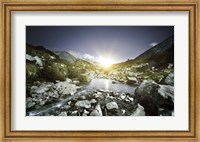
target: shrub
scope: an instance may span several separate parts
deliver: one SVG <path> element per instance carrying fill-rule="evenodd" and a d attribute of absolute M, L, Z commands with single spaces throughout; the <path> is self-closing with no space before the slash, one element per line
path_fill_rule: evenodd
<path fill-rule="evenodd" d="M 51 81 L 53 82 L 57 80 L 64 81 L 66 80 L 68 74 L 68 70 L 66 65 L 61 64 L 57 63 L 50 63 L 41 70 L 39 76 L 45 80 L 46 81 Z"/>

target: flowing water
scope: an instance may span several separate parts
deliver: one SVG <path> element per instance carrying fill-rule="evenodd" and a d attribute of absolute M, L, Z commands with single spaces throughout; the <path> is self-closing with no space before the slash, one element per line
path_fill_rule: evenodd
<path fill-rule="evenodd" d="M 101 90 L 99 89 L 105 90 L 124 93 L 134 94 L 135 89 L 136 87 L 121 83 L 113 83 L 113 81 L 109 79 L 93 79 L 89 84 L 85 85 L 83 85 L 82 89 L 79 91 L 83 91 L 83 90 L 88 91 Z M 51 111 L 56 108 L 58 108 L 67 104 L 67 102 L 77 95 L 76 94 L 59 102 L 45 106 L 42 107 L 38 109 L 36 109 L 27 113 L 27 115 L 31 116 L 38 115 L 50 112 Z M 77 93 L 78 95 L 78 92 Z"/>

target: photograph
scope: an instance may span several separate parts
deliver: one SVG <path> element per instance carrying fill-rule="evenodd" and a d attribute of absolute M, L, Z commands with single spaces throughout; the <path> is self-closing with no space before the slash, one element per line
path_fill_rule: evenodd
<path fill-rule="evenodd" d="M 87 117 L 96 116 L 156 116 L 175 116 L 174 109 L 174 26 L 112 26 L 108 25 L 98 26 L 26 26 L 26 53 L 23 58 L 26 62 L 26 116 L 83 116 Z"/>

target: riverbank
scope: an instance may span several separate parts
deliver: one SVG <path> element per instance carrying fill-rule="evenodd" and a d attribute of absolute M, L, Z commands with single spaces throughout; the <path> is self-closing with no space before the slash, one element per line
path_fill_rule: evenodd
<path fill-rule="evenodd" d="M 120 83 L 115 83 L 111 80 L 107 79 L 94 79 L 88 84 L 81 86 L 77 81 L 73 81 L 69 79 L 65 80 L 67 81 L 54 83 L 46 82 L 40 83 L 38 82 L 33 86 L 31 88 L 32 97 L 26 98 L 27 116 L 134 116 L 157 115 L 173 115 L 173 88 L 168 85 L 162 86 L 152 81 L 145 81 L 139 86 L 131 86 L 126 84 Z M 147 94 L 149 95 L 142 95 Z"/>

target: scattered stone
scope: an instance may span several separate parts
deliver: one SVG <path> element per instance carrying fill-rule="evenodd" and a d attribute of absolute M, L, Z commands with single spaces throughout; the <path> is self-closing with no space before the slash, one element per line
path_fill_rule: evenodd
<path fill-rule="evenodd" d="M 100 104 L 97 104 L 95 108 L 90 114 L 90 116 L 103 116 Z"/>
<path fill-rule="evenodd" d="M 103 97 L 102 93 L 98 92 L 96 93 L 95 93 L 92 95 L 96 98 L 104 99 L 103 98 Z"/>
<path fill-rule="evenodd" d="M 79 116 L 80 115 L 78 111 L 76 110 L 77 111 L 73 111 L 70 116 Z"/>
<path fill-rule="evenodd" d="M 40 104 L 42 107 L 45 103 L 45 101 L 41 101 Z"/>
<path fill-rule="evenodd" d="M 32 98 L 31 97 L 27 97 L 26 100 L 26 102 L 31 102 L 32 100 Z"/>
<path fill-rule="evenodd" d="M 123 92 L 120 96 L 120 97 L 123 101 L 126 97 L 126 94 L 124 93 Z"/>
<path fill-rule="evenodd" d="M 85 100 L 86 98 L 86 96 L 80 96 L 80 99 Z"/>
<path fill-rule="evenodd" d="M 39 105 L 35 105 L 36 110 L 37 109 L 41 108 L 41 106 Z"/>
<path fill-rule="evenodd" d="M 126 111 L 125 109 L 120 110 L 122 111 L 122 115 L 124 115 Z"/>
<path fill-rule="evenodd" d="M 65 82 L 70 83 L 72 83 L 72 80 L 68 78 L 67 77 Z"/>
<path fill-rule="evenodd" d="M 30 108 L 34 106 L 36 103 L 34 102 L 29 102 L 27 103 L 26 104 L 26 108 Z"/>
<path fill-rule="evenodd" d="M 71 101 L 70 101 L 66 104 L 71 105 Z"/>
<path fill-rule="evenodd" d="M 137 84 L 139 83 L 136 77 L 127 77 L 127 84 L 135 85 L 139 85 Z"/>
<path fill-rule="evenodd" d="M 62 112 L 58 115 L 61 116 L 67 116 L 67 112 L 65 111 L 63 112 Z"/>
<path fill-rule="evenodd" d="M 57 94 L 55 94 L 51 97 L 58 98 L 59 98 L 59 95 Z"/>
<path fill-rule="evenodd" d="M 145 116 L 145 114 L 144 107 L 139 104 L 138 105 L 138 106 L 136 110 L 135 110 L 131 116 Z"/>
<path fill-rule="evenodd" d="M 70 95 L 68 94 L 73 95 L 75 92 L 76 94 L 77 88 L 76 90 L 76 85 L 72 84 L 69 84 L 69 81 L 67 80 L 68 81 L 56 83 L 56 89 L 61 91 L 58 92 L 63 95 Z"/>
<path fill-rule="evenodd" d="M 108 93 L 110 91 L 108 90 L 100 89 L 97 91 L 104 93 Z"/>
<path fill-rule="evenodd" d="M 173 64 L 169 63 L 168 66 L 168 68 L 172 68 L 173 66 Z"/>
<path fill-rule="evenodd" d="M 72 83 L 76 85 L 80 84 L 80 81 L 74 80 Z"/>
<path fill-rule="evenodd" d="M 66 106 L 63 106 L 64 111 L 65 110 L 68 110 L 72 107 L 68 105 L 64 105 Z"/>
<path fill-rule="evenodd" d="M 174 86 L 174 73 L 170 73 L 165 79 L 165 83 L 168 85 L 170 85 Z"/>
<path fill-rule="evenodd" d="M 44 92 L 48 91 L 50 86 L 45 84 L 41 84 L 39 87 L 35 88 L 33 88 L 35 89 L 31 91 L 34 92 L 38 94 L 44 93 Z"/>
<path fill-rule="evenodd" d="M 58 83 L 61 81 L 57 80 L 54 82 Z"/>
<path fill-rule="evenodd" d="M 88 111 L 84 109 L 84 114 L 89 114 L 89 111 Z"/>
<path fill-rule="evenodd" d="M 109 110 L 118 109 L 118 106 L 116 102 L 111 102 L 106 104 L 106 108 Z"/>
<path fill-rule="evenodd" d="M 26 54 L 26 60 L 31 61 L 35 61 L 35 58 L 30 55 Z"/>
<path fill-rule="evenodd" d="M 128 96 L 128 98 L 132 103 L 134 100 L 134 98 Z"/>
<path fill-rule="evenodd" d="M 86 108 L 86 109 L 91 107 L 91 103 L 87 100 L 84 100 L 76 102 L 75 106 L 82 107 Z"/>
<path fill-rule="evenodd" d="M 166 99 L 171 98 L 174 103 L 174 87 L 169 85 L 159 85 L 160 87 L 158 90 L 158 92 L 162 97 Z"/>
<path fill-rule="evenodd" d="M 92 104 L 96 103 L 98 102 L 94 99 L 91 99 L 90 102 Z"/>
<path fill-rule="evenodd" d="M 117 81 L 113 80 L 112 83 L 114 84 L 119 83 Z"/>
<path fill-rule="evenodd" d="M 38 56 L 36 56 L 34 57 L 36 61 L 36 65 L 40 66 L 41 68 L 43 65 L 43 64 L 41 60 Z"/>

